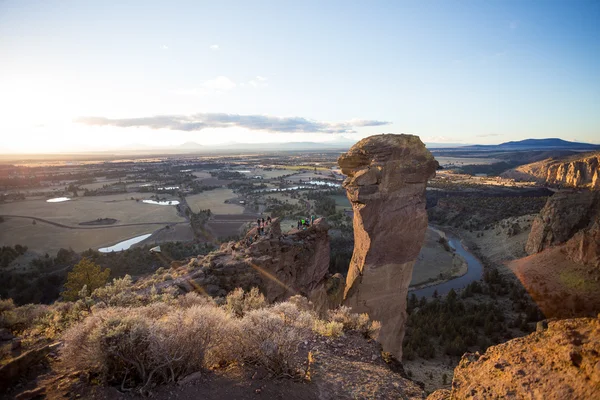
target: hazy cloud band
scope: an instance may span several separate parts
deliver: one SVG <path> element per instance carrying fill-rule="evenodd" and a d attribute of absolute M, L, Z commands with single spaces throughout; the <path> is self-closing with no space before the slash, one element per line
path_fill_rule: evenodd
<path fill-rule="evenodd" d="M 312 121 L 301 117 L 279 117 L 260 115 L 243 115 L 220 113 L 199 113 L 191 115 L 167 115 L 137 118 L 113 119 L 102 117 L 78 117 L 75 122 L 96 126 L 137 127 L 147 127 L 153 129 L 166 129 L 186 131 L 199 131 L 206 128 L 224 128 L 239 127 L 254 130 L 261 130 L 271 132 L 294 133 L 307 133 L 311 132 L 324 133 L 353 133 L 355 127 L 379 126 L 391 124 L 390 122 L 373 120 L 353 120 L 335 123 L 331 122 Z"/>

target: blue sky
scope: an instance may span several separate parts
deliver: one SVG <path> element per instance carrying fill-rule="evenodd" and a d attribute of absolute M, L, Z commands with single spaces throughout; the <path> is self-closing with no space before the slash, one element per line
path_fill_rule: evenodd
<path fill-rule="evenodd" d="M 489 143 L 551 136 L 600 144 L 600 1 L 534 0 L 506 1 L 306 1 L 240 2 L 162 1 L 43 1 L 0 1 L 0 110 L 0 131 L 5 138 L 0 145 L 2 151 L 66 151 L 104 149 L 130 145 L 165 146 L 191 141 L 206 144 L 229 142 L 328 141 L 343 138 L 357 139 L 380 132 L 417 134 L 426 142 Z"/>

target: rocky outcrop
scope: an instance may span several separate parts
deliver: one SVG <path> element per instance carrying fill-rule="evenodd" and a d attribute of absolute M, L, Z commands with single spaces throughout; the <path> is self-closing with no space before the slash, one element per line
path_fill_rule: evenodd
<path fill-rule="evenodd" d="M 51 352 L 55 351 L 60 345 L 60 343 L 51 344 L 45 345 L 39 348 L 30 350 L 11 360 L 0 367 L 0 392 L 1 392 L 14 385 L 19 377 L 27 373 L 27 371 L 35 365 L 39 363 Z"/>
<path fill-rule="evenodd" d="M 526 399 L 600 399 L 600 320 L 596 318 L 582 318 L 550 322 L 547 331 L 540 327 L 541 331 L 488 348 L 483 355 L 468 353 L 463 356 L 459 365 L 455 368 L 451 391 L 445 390 L 435 392 L 427 399 L 496 399 L 503 398 Z"/>
<path fill-rule="evenodd" d="M 600 189 L 600 152 L 579 154 L 569 157 L 557 159 L 552 158 L 537 162 L 520 166 L 512 170 L 507 171 L 501 176 L 520 180 L 536 181 L 548 184 L 582 188 Z"/>
<path fill-rule="evenodd" d="M 572 260 L 582 264 L 600 266 L 600 191 L 583 191 L 575 193 L 560 192 L 549 198 L 546 204 L 534 221 L 526 246 L 526 251 L 530 254 L 534 254 L 554 245 L 566 244 L 564 248 L 567 254 Z"/>
<path fill-rule="evenodd" d="M 330 253 L 328 231 L 329 227 L 324 219 L 319 219 L 310 227 L 305 230 L 294 230 L 287 234 L 282 234 L 279 222 L 276 218 L 271 225 L 267 227 L 265 235 L 259 237 L 254 229 L 249 232 L 244 240 L 223 245 L 220 250 L 211 253 L 205 257 L 191 260 L 188 265 L 195 270 L 186 276 L 176 279 L 173 283 L 185 291 L 195 291 L 214 296 L 223 296 L 238 287 L 248 290 L 258 286 L 270 302 L 281 301 L 298 294 L 308 297 L 321 311 L 340 304 L 340 291 L 343 292 L 343 283 L 339 275 L 329 276 L 328 271 Z"/>
<path fill-rule="evenodd" d="M 379 339 L 384 349 L 400 359 L 406 318 L 406 298 L 414 263 L 421 249 L 427 227 L 427 215 L 425 209 L 425 192 L 427 181 L 434 176 L 438 164 L 416 135 L 374 135 L 361 140 L 338 159 L 342 171 L 347 177 L 343 184 L 352 205 L 355 244 L 346 283 L 344 302 L 356 312 L 367 312 L 372 319 L 382 322 Z"/>

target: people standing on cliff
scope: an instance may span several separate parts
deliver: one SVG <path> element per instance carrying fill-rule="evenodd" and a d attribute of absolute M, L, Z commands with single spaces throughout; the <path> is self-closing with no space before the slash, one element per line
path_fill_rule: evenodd
<path fill-rule="evenodd" d="M 297 229 L 300 230 L 301 226 L 301 222 L 302 221 L 298 220 L 297 225 Z"/>
<path fill-rule="evenodd" d="M 265 226 L 265 221 L 264 216 L 261 220 L 261 226 L 265 227 L 263 226 Z"/>
<path fill-rule="evenodd" d="M 272 220 L 270 216 L 268 216 L 267 219 L 267 223 L 269 226 L 272 222 Z"/>
<path fill-rule="evenodd" d="M 311 226 L 312 225 L 314 224 L 315 216 L 313 215 L 312 214 L 310 218 L 311 222 Z"/>
<path fill-rule="evenodd" d="M 261 224 L 260 218 L 258 218 L 257 221 L 257 228 L 260 228 Z"/>

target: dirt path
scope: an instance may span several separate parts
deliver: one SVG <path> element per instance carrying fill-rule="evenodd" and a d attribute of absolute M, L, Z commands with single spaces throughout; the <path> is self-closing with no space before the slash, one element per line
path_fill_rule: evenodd
<path fill-rule="evenodd" d="M 46 223 L 55 226 L 67 229 L 102 229 L 133 226 L 158 225 L 170 225 L 185 224 L 189 221 L 169 222 L 156 222 L 136 223 L 112 225 L 94 226 L 72 226 L 66 225 L 56 222 L 51 221 L 37 217 L 30 216 L 14 215 L 0 215 L 0 217 L 11 218 L 17 218 L 30 219 Z"/>

